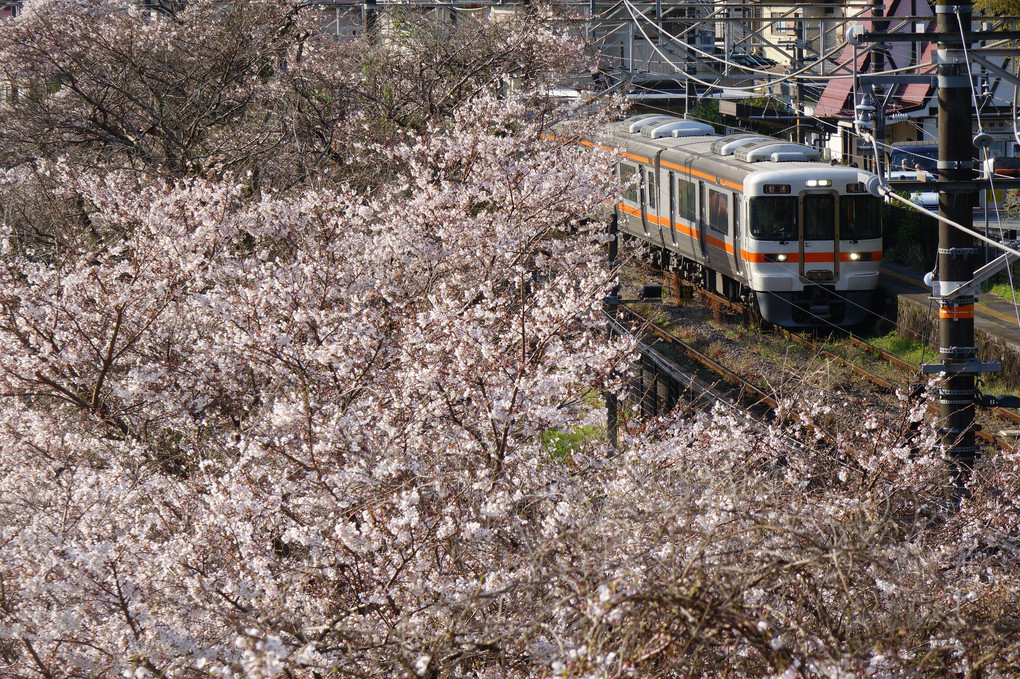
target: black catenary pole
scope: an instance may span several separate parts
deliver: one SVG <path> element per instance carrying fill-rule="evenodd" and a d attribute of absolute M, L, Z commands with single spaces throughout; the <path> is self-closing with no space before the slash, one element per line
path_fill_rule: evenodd
<path fill-rule="evenodd" d="M 875 110 L 872 131 L 876 141 L 877 152 L 874 161 L 874 171 L 882 175 L 886 169 L 885 136 L 885 107 L 886 99 L 884 86 L 876 82 L 873 88 Z M 886 33 L 890 21 L 884 20 L 885 14 L 884 0 L 874 0 L 872 10 L 874 30 L 880 33 Z M 886 67 L 886 43 L 879 43 L 874 46 L 871 56 L 871 73 L 882 73 Z"/>
<path fill-rule="evenodd" d="M 976 379 L 981 370 L 975 345 L 974 326 L 974 296 L 951 294 L 972 281 L 979 252 L 972 236 L 940 220 L 938 258 L 938 281 L 934 291 L 939 307 L 939 350 L 943 360 L 940 371 L 945 379 L 938 393 L 942 425 L 941 429 L 943 450 L 955 464 L 958 481 L 966 477 L 978 453 L 975 443 L 974 412 L 977 398 Z M 968 228 L 973 226 L 974 189 L 953 187 L 948 183 L 973 179 L 971 86 L 963 35 L 971 31 L 972 6 L 970 2 L 962 3 L 939 0 L 936 7 L 938 33 L 941 37 L 938 46 L 938 179 L 941 184 L 939 195 L 939 212 L 943 218 Z"/>
<path fill-rule="evenodd" d="M 377 4 L 376 0 L 365 0 L 362 7 L 364 31 L 370 41 L 375 41 L 377 37 Z"/>

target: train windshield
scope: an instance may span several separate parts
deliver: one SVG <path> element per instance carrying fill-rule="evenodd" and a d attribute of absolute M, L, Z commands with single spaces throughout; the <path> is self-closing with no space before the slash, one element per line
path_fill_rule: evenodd
<path fill-rule="evenodd" d="M 750 234 L 759 240 L 788 241 L 799 239 L 799 211 L 798 198 L 792 197 L 757 197 L 749 200 Z M 845 240 L 861 240 L 881 237 L 881 200 L 871 195 L 839 196 L 840 222 L 840 239 Z M 804 240 L 832 240 L 835 236 L 835 197 L 831 194 L 808 194 L 803 197 Z"/>
<path fill-rule="evenodd" d="M 757 197 L 751 199 L 749 204 L 750 218 L 750 232 L 753 237 L 761 240 L 786 241 L 798 239 L 798 199 L 794 197 Z"/>
<path fill-rule="evenodd" d="M 858 196 L 840 196 L 840 236 L 842 240 L 859 240 L 872 239 L 881 237 L 881 216 L 882 206 L 881 199 L 868 195 Z"/>
<path fill-rule="evenodd" d="M 834 196 L 830 194 L 808 194 L 803 197 L 803 211 L 804 215 L 803 236 L 804 240 L 833 240 L 835 236 L 835 203 Z"/>

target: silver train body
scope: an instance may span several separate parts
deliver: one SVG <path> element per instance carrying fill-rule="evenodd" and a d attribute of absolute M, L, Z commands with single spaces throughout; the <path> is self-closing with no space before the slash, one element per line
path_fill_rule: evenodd
<path fill-rule="evenodd" d="M 878 282 L 882 254 L 881 201 L 874 193 L 879 178 L 872 173 L 822 162 L 816 149 L 754 134 L 716 135 L 710 126 L 669 116 L 640 115 L 612 124 L 599 144 L 625 153 L 617 171 L 629 187 L 615 207 L 618 229 L 657 248 L 662 264 L 732 299 L 753 299 L 765 320 L 785 327 L 853 326 L 867 319 Z"/>

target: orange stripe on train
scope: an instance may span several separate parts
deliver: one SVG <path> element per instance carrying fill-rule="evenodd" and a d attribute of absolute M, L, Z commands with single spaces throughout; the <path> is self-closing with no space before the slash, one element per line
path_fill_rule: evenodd
<path fill-rule="evenodd" d="M 800 261 L 800 257 L 799 252 L 773 253 L 755 252 L 750 252 L 745 250 L 741 250 L 741 257 L 748 262 L 757 263 L 767 263 L 766 257 L 773 257 L 778 254 L 785 254 L 787 258 L 784 263 L 796 263 Z M 805 253 L 811 255 L 805 258 L 805 262 L 820 263 L 833 263 L 834 260 L 833 253 Z M 840 253 L 840 262 L 857 263 L 856 261 L 851 259 L 848 253 Z M 881 261 L 881 252 L 871 252 L 871 260 L 864 260 L 876 263 Z"/>
<path fill-rule="evenodd" d="M 684 235 L 694 238 L 699 238 L 700 234 L 697 229 L 678 223 L 671 224 L 669 218 L 657 216 L 653 213 L 649 212 L 644 216 L 648 223 L 674 229 Z M 805 253 L 804 259 L 805 263 L 834 263 L 834 256 L 833 252 L 817 252 L 815 253 Z M 753 263 L 766 263 L 766 256 L 781 253 L 763 253 L 741 250 L 740 255 L 743 260 Z M 732 244 L 706 234 L 706 240 L 709 245 L 724 250 L 729 254 L 734 254 L 735 250 Z M 630 215 L 638 218 L 642 217 L 641 210 L 618 202 L 617 208 Z M 798 252 L 786 252 L 787 258 L 786 263 L 800 263 L 800 256 Z M 882 258 L 882 251 L 872 251 L 870 260 L 864 261 L 880 262 Z M 839 257 L 840 262 L 855 263 L 850 257 L 851 253 L 841 252 Z"/>
<path fill-rule="evenodd" d="M 691 176 L 695 176 L 712 182 L 721 184 L 725 186 L 739 191 L 743 191 L 743 185 L 728 181 L 706 173 L 676 165 L 675 164 L 660 160 L 660 165 L 686 174 Z"/>

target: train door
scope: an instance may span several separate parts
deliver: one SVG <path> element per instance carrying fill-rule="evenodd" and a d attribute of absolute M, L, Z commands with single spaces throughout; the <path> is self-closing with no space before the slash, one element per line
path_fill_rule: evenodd
<path fill-rule="evenodd" d="M 676 184 L 675 193 L 676 198 L 675 221 L 677 236 L 677 243 L 681 251 L 692 260 L 704 260 L 705 254 L 701 240 L 699 229 L 698 205 L 697 198 L 698 192 L 696 182 L 688 175 L 678 173 L 675 177 Z"/>
<path fill-rule="evenodd" d="M 677 181 L 675 174 L 671 171 L 663 174 L 668 182 L 668 197 L 669 211 L 668 215 L 669 221 L 668 225 L 669 233 L 669 242 L 673 249 L 677 249 L 679 245 L 678 236 L 678 204 Z"/>
<path fill-rule="evenodd" d="M 709 187 L 702 182 L 697 182 L 698 189 L 697 193 L 698 197 L 698 232 L 699 244 L 703 259 L 710 267 L 714 262 L 709 245 L 710 241 L 708 236 L 709 222 L 708 195 Z"/>
<path fill-rule="evenodd" d="M 648 166 L 641 166 L 641 218 L 643 233 L 645 237 L 651 237 L 650 224 L 654 219 L 657 223 L 656 210 L 656 185 L 654 169 Z"/>
<path fill-rule="evenodd" d="M 805 192 L 800 195 L 799 271 L 800 276 L 807 281 L 818 283 L 832 283 L 838 279 L 839 269 L 839 254 L 837 199 L 837 192 Z"/>
<path fill-rule="evenodd" d="M 745 202 L 738 193 L 731 193 L 732 207 L 732 254 L 731 252 L 732 265 L 735 272 L 741 273 L 741 243 L 743 238 L 742 223 L 743 225 L 742 213 L 745 207 Z"/>
<path fill-rule="evenodd" d="M 735 207 L 733 193 L 728 190 L 714 186 L 705 186 L 705 193 L 707 212 L 707 223 L 708 231 L 706 238 L 711 255 L 711 260 L 714 268 L 722 271 L 731 270 L 735 268 L 733 237 L 732 239 Z"/>
<path fill-rule="evenodd" d="M 653 236 L 657 236 L 655 240 L 664 252 L 667 248 L 667 244 L 672 240 L 669 233 L 672 229 L 671 212 L 672 203 L 670 197 L 669 172 L 661 167 L 658 156 L 656 154 L 653 174 L 655 178 L 655 190 L 656 215 L 652 223 L 652 230 Z M 663 251 L 663 262 L 668 261 Z"/>

